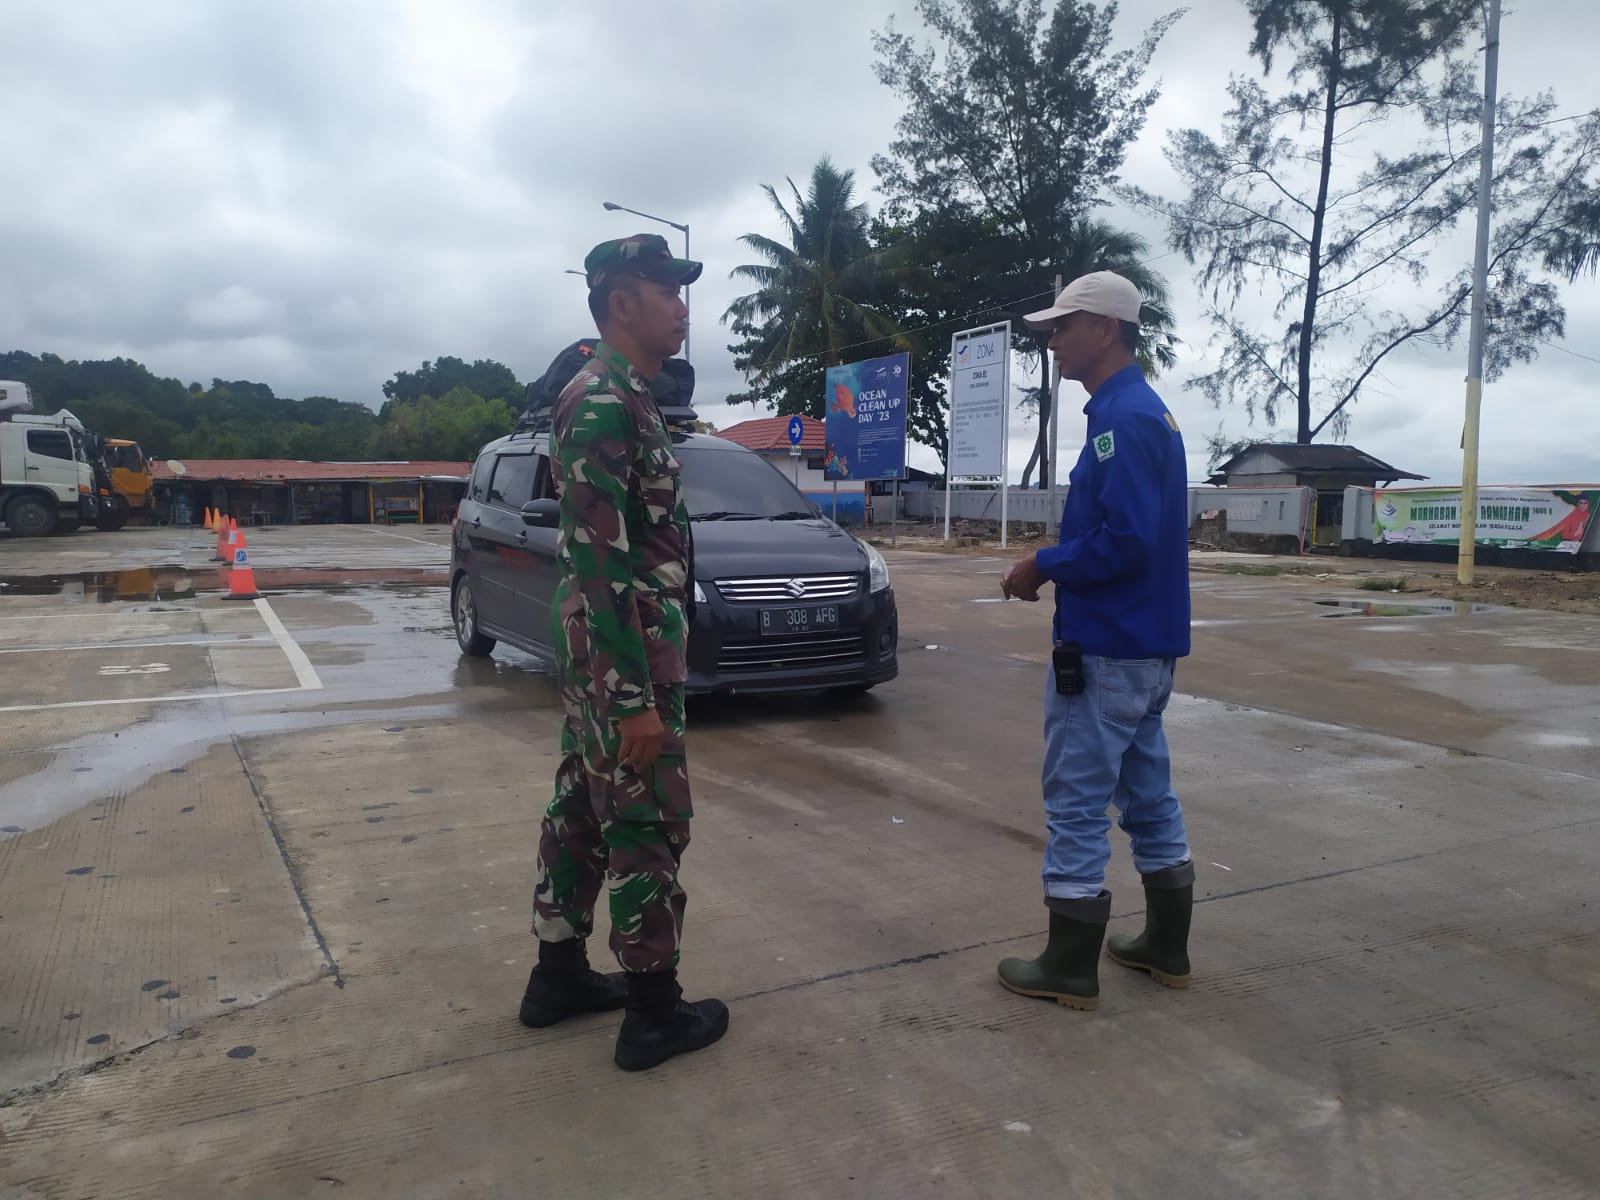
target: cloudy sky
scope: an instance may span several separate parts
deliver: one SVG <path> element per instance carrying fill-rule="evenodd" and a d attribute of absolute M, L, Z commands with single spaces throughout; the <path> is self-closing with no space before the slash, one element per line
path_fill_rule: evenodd
<path fill-rule="evenodd" d="M 876 201 L 869 157 L 887 145 L 900 107 L 874 77 L 871 33 L 891 14 L 917 28 L 910 0 L 812 0 L 811 4 L 620 0 L 231 0 L 4 0 L 0 10 L 7 99 L 0 125 L 0 347 L 80 358 L 128 356 L 184 381 L 248 377 L 289 396 L 323 394 L 375 404 L 389 375 L 438 355 L 497 358 L 533 378 L 563 344 L 589 331 L 581 281 L 566 274 L 596 241 L 658 226 L 601 209 L 607 199 L 687 224 L 707 274 L 692 293 L 701 414 L 723 426 L 757 413 L 715 401 L 739 386 L 718 318 L 732 295 L 742 232 L 778 233 L 758 185 L 804 178 L 821 154 L 857 171 L 866 198 Z M 1567 352 L 1548 351 L 1486 392 L 1481 473 L 1485 482 L 1600 482 L 1600 390 L 1595 383 L 1600 356 L 1600 284 L 1569 288 Z M 1465 352 L 1400 354 L 1356 410 L 1348 440 L 1400 466 L 1445 482 L 1458 479 Z M 1247 22 L 1237 0 L 1198 0 L 1154 60 L 1164 95 L 1125 167 L 1126 180 L 1159 191 L 1176 189 L 1160 150 L 1171 127 L 1218 128 L 1228 70 L 1246 69 Z M 1564 114 L 1600 105 L 1591 48 L 1600 42 L 1600 10 L 1523 0 L 1507 6 L 1501 63 L 1502 92 L 1553 88 Z M 1148 234 L 1172 287 L 1185 348 L 1183 365 L 1159 384 L 1189 436 L 1193 478 L 1204 474 L 1203 436 L 1225 419 L 1232 434 L 1246 433 L 1243 413 L 1219 414 L 1181 382 L 1207 365 L 1208 328 L 1188 269 L 1150 219 L 1114 208 L 1107 215 Z M 1117 28 L 1128 45 L 1171 3 L 1125 0 Z M 1081 390 L 1066 384 L 1062 440 L 1069 456 L 1082 435 Z M 1022 463 L 1031 434 L 1017 418 L 1012 463 Z"/>

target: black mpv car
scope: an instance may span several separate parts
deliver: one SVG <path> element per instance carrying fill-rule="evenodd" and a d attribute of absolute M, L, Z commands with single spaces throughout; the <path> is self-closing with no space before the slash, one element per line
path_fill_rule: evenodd
<path fill-rule="evenodd" d="M 888 570 L 879 552 L 827 519 L 788 479 L 754 452 L 724 439 L 691 432 L 664 407 L 680 464 L 683 495 L 692 520 L 695 601 L 688 646 L 688 691 L 769 693 L 826 689 L 863 691 L 897 676 L 897 613 Z M 548 426 L 535 426 L 490 443 L 479 453 L 452 532 L 451 612 L 458 642 L 465 655 L 487 656 L 500 640 L 544 658 L 554 658 L 552 601 L 561 575 L 556 553 L 558 511 L 548 459 Z"/>

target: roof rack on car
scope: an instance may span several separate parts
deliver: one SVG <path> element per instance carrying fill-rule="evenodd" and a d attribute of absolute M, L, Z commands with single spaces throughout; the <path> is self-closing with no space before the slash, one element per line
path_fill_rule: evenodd
<path fill-rule="evenodd" d="M 530 432 L 539 433 L 549 430 L 556 401 L 566 386 L 585 366 L 593 356 L 598 338 L 583 338 L 569 346 L 556 356 L 543 376 L 527 386 L 525 407 L 514 428 L 514 433 Z M 691 403 L 695 380 L 694 368 L 687 360 L 673 358 L 664 361 L 661 373 L 649 382 L 651 393 L 666 425 L 672 432 L 693 433 L 697 415 Z"/>

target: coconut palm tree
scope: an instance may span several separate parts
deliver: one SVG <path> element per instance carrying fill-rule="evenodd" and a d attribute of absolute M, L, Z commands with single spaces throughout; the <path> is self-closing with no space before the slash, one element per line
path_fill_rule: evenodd
<path fill-rule="evenodd" d="M 814 166 L 806 195 L 789 179 L 791 201 L 787 203 L 770 184 L 763 187 L 782 225 L 783 241 L 751 232 L 739 240 L 764 261 L 734 268 L 730 277 L 754 283 L 756 290 L 733 301 L 722 318 L 742 340 L 730 346 L 737 368 L 745 374 L 752 391 L 729 397 L 730 401 L 776 400 L 779 412 L 822 416 L 824 371 L 849 359 L 901 350 L 895 323 L 875 310 L 872 301 L 893 283 L 898 257 L 891 251 L 873 249 L 869 241 L 869 208 L 855 199 L 854 171 L 837 169 L 826 156 Z"/>
<path fill-rule="evenodd" d="M 1151 245 L 1141 236 L 1088 216 L 1071 221 L 1052 265 L 1066 282 L 1093 271 L 1112 271 L 1130 280 L 1144 298 L 1142 317 L 1143 334 L 1136 356 L 1147 373 L 1156 374 L 1176 364 L 1175 346 L 1179 343 L 1172 331 L 1173 318 L 1166 278 L 1145 264 L 1151 256 Z"/>

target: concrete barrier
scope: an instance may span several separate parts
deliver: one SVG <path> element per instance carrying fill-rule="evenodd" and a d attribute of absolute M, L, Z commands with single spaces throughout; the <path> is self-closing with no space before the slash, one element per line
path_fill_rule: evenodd
<path fill-rule="evenodd" d="M 1229 549 L 1278 553 L 1299 553 L 1307 547 L 1315 502 L 1314 489 L 1303 487 L 1193 487 L 1189 494 L 1191 537 Z"/>
<path fill-rule="evenodd" d="M 1059 517 L 1061 504 L 1065 501 L 1067 487 L 1057 487 L 1054 500 L 1048 490 L 1013 488 L 1008 489 L 1007 505 L 1009 521 L 1016 523 L 1046 524 Z M 1001 506 L 999 489 L 958 489 L 950 494 L 950 512 L 952 520 L 982 520 L 999 522 Z M 941 490 L 903 495 L 904 511 L 909 519 L 942 522 L 945 515 L 946 493 Z"/>
<path fill-rule="evenodd" d="M 1196 536 L 1233 548 L 1298 552 L 1308 535 L 1314 500 L 1313 489 L 1301 487 L 1230 488 L 1198 486 L 1189 488 L 1188 506 L 1189 526 Z M 1047 524 L 1058 518 L 1069 489 L 1060 485 L 1054 494 L 1037 489 L 1009 488 L 1008 517 L 1014 523 Z M 961 489 L 950 493 L 951 520 L 999 522 L 1000 498 L 998 489 Z M 902 495 L 902 511 L 908 519 L 943 522 L 947 496 L 941 489 Z M 1208 513 L 1216 514 L 1209 522 L 1201 518 Z"/>

